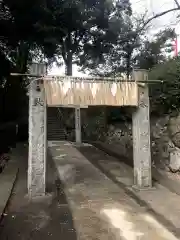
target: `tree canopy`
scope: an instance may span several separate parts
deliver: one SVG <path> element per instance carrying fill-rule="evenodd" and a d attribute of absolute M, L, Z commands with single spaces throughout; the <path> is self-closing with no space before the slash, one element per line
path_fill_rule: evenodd
<path fill-rule="evenodd" d="M 143 16 L 135 20 L 132 11 L 130 0 L 31 0 L 2 0 L 0 3 L 0 26 L 1 30 L 0 37 L 0 62 L 1 66 L 0 73 L 0 87 L 5 96 L 12 97 L 17 100 L 17 107 L 23 101 L 19 99 L 21 94 L 25 94 L 24 87 L 24 80 L 21 76 L 15 80 L 8 74 L 13 71 L 23 73 L 27 72 L 28 63 L 33 60 L 40 61 L 46 60 L 49 64 L 56 61 L 60 64 L 64 63 L 66 67 L 66 74 L 72 75 L 72 67 L 73 63 L 78 64 L 84 70 L 88 69 L 94 75 L 114 75 L 126 73 L 128 77 L 132 69 L 135 66 L 151 69 L 154 65 L 167 61 L 165 50 L 171 51 L 171 45 L 168 41 L 174 37 L 174 30 L 168 29 L 157 34 L 152 41 L 145 38 L 147 19 Z"/>
<path fill-rule="evenodd" d="M 2 0 L 0 4 L 0 24 L 1 28 L 0 47 L 1 59 L 11 63 L 19 72 L 26 72 L 27 63 L 33 59 L 40 60 L 48 59 L 49 63 L 56 60 L 60 64 L 64 63 L 66 66 L 66 74 L 72 75 L 72 64 L 75 62 L 84 69 L 90 69 L 95 74 L 102 74 L 103 69 L 103 75 L 114 74 L 121 72 L 126 72 L 128 76 L 135 62 L 142 66 L 142 60 L 146 54 L 148 60 L 144 61 L 144 65 L 150 64 L 150 61 L 154 61 L 153 64 L 156 64 L 154 55 L 160 55 L 161 48 L 166 44 L 167 40 L 172 34 L 171 30 L 165 31 L 154 37 L 157 39 L 150 42 L 143 39 L 145 31 L 142 27 L 145 22 L 144 17 L 134 20 L 131 5 L 129 0 L 120 0 L 116 1 L 110 0 L 82 0 L 43 0 L 33 1 L 28 0 L 25 2 L 21 0 Z M 137 57 L 134 53 L 140 51 Z"/>
<path fill-rule="evenodd" d="M 156 113 L 162 114 L 163 113 L 171 113 L 173 110 L 178 111 L 180 110 L 180 57 L 179 57 L 167 60 L 164 62 L 153 67 L 149 74 L 149 78 L 152 79 L 162 80 L 165 82 L 163 83 L 159 83 L 150 85 L 150 91 L 152 107 L 152 111 Z"/>
<path fill-rule="evenodd" d="M 167 60 L 168 53 L 171 53 L 173 50 L 173 40 L 175 39 L 176 35 L 174 29 L 173 29 L 168 28 L 162 31 L 161 31 L 154 35 L 152 40 L 145 39 L 143 40 L 139 49 L 139 53 L 135 55 L 134 60 L 135 58 L 136 63 L 136 67 L 138 67 L 142 69 L 150 69 L 154 66 Z"/>

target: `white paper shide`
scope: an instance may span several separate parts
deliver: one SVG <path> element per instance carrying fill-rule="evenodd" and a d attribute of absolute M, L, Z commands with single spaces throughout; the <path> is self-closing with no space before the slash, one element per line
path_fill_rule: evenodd
<path fill-rule="evenodd" d="M 113 83 L 111 88 L 111 92 L 114 97 L 116 96 L 117 90 L 117 84 L 115 83 Z"/>
<path fill-rule="evenodd" d="M 64 94 L 65 95 L 66 95 L 68 91 L 71 87 L 71 81 L 69 80 L 65 81 L 67 82 L 60 83 L 64 86 L 62 86 L 62 90 Z"/>
<path fill-rule="evenodd" d="M 92 83 L 91 87 L 91 91 L 94 99 L 96 96 L 96 94 L 99 89 L 98 84 L 96 83 Z"/>

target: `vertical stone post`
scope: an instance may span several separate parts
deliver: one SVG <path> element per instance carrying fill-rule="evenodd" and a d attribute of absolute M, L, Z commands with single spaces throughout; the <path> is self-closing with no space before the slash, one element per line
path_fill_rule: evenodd
<path fill-rule="evenodd" d="M 79 144 L 82 142 L 81 137 L 81 113 L 80 108 L 75 108 L 75 129 L 76 143 Z"/>
<path fill-rule="evenodd" d="M 46 168 L 46 128 L 45 123 L 46 125 L 46 109 L 45 94 L 43 85 L 42 84 L 38 90 L 37 85 L 37 81 L 32 81 L 30 85 L 29 94 L 29 148 L 28 171 L 28 192 L 30 199 L 37 196 L 41 196 L 45 195 L 45 184 L 46 178 L 45 180 Z"/>
<path fill-rule="evenodd" d="M 138 85 L 139 99 L 139 105 L 135 112 L 133 113 L 132 120 L 133 142 L 133 146 L 134 168 L 134 183 L 136 188 L 143 189 L 150 188 L 152 187 L 151 164 L 151 154 L 150 131 L 150 127 L 149 104 L 149 93 L 147 83 L 142 83 Z M 135 70 L 133 73 L 133 78 L 137 81 L 142 81 L 142 80 L 146 81 L 148 78 L 148 72 L 145 70 Z"/>

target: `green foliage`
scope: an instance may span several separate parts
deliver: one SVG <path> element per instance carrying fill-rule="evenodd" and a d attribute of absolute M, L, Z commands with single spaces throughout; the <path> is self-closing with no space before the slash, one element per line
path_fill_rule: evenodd
<path fill-rule="evenodd" d="M 167 59 L 166 54 L 172 52 L 173 48 L 172 44 L 172 40 L 175 38 L 175 34 L 174 29 L 166 29 L 162 31 L 161 31 L 155 35 L 151 41 L 150 40 L 146 40 L 142 43 L 140 48 L 139 50 L 139 54 L 137 54 L 135 58 L 136 62 L 136 66 L 143 69 L 150 69 L 155 65 L 161 63 L 162 63 Z"/>
<path fill-rule="evenodd" d="M 53 58 L 57 50 L 59 42 L 58 39 L 65 35 L 65 28 L 63 20 L 63 7 L 64 1 L 52 0 L 29 0 L 25 1 L 19 0 L 2 0 L 0 4 L 0 25 L 1 29 L 0 46 L 0 52 L 7 56 L 6 58 L 13 63 L 17 67 L 16 71 L 21 72 L 26 72 L 27 62 L 32 60 L 34 56 L 41 55 L 41 60 L 47 57 L 48 59 Z"/>
<path fill-rule="evenodd" d="M 103 29 L 97 28 L 93 29 L 91 41 L 84 45 L 84 51 L 81 56 L 80 61 L 81 68 L 90 70 L 91 74 L 98 75 L 106 75 L 106 76 L 126 71 L 129 73 L 130 71 L 129 61 L 126 60 L 131 58 L 132 52 L 134 50 L 138 40 L 137 41 L 138 37 L 133 28 L 132 19 L 132 12 L 131 5 L 129 0 L 121 0 L 115 2 L 112 6 L 107 16 L 107 26 Z"/>
<path fill-rule="evenodd" d="M 161 31 L 154 35 L 152 40 L 148 40 L 146 37 L 146 29 L 142 29 L 141 27 L 144 21 L 143 17 L 135 20 L 131 14 L 131 13 L 126 14 L 121 10 L 120 12 L 116 11 L 115 17 L 111 19 L 112 23 L 109 28 L 109 31 L 112 38 L 113 39 L 109 38 L 109 43 L 108 48 L 106 47 L 107 52 L 99 48 L 99 50 L 103 54 L 98 53 L 101 58 L 97 59 L 93 55 L 86 59 L 86 62 L 83 62 L 83 67 L 90 69 L 91 74 L 95 75 L 110 76 L 118 76 L 122 73 L 126 73 L 128 77 L 134 67 L 145 69 L 151 69 L 155 65 L 164 61 L 167 60 L 167 54 L 172 52 L 173 48 L 172 43 L 173 38 L 174 40 L 175 34 L 174 29 L 166 29 Z M 104 42 L 102 46 L 106 46 Z"/>
<path fill-rule="evenodd" d="M 100 0 L 32 0 L 22 1 L 24 0 L 2 0 L 0 3 L 0 21 L 1 33 L 0 40 L 0 64 L 5 67 L 1 69 L 1 80 L 0 84 L 6 100 L 7 107 L 14 97 L 17 101 L 14 101 L 14 109 L 22 107 L 23 99 L 25 98 L 24 83 L 22 78 L 14 78 L 14 83 L 8 73 L 14 71 L 24 73 L 27 71 L 27 63 L 33 59 L 42 60 L 46 58 L 51 62 L 62 56 L 67 69 L 67 74 L 72 75 L 72 65 L 73 61 L 82 62 L 83 58 L 95 56 L 95 58 L 101 59 L 103 52 L 108 52 L 111 41 L 115 39 L 111 35 L 112 31 L 109 31 L 110 16 L 115 10 L 115 6 L 120 10 L 128 13 L 132 10 L 128 6 L 128 1 L 122 0 L 117 2 L 120 5 L 114 5 L 114 1 L 108 0 Z"/>
<path fill-rule="evenodd" d="M 107 31 L 108 27 L 109 14 L 113 11 L 111 11 L 113 5 L 112 1 L 97 0 L 91 1 L 87 0 L 81 1 L 74 1 L 66 0 L 64 7 L 63 17 L 63 23 L 65 30 L 65 36 L 59 38 L 59 47 L 57 53 L 57 57 L 62 56 L 67 69 L 66 73 L 71 76 L 72 72 L 72 64 L 75 63 L 85 66 L 84 65 L 87 59 L 91 58 L 95 59 L 96 58 L 101 59 L 101 52 L 107 51 L 104 40 L 104 33 Z"/>
<path fill-rule="evenodd" d="M 141 29 L 144 22 L 144 18 L 134 21 L 130 0 L 124 0 L 57 0 L 2 0 L 0 3 L 0 26 L 1 30 L 0 37 L 0 62 L 1 66 L 0 73 L 0 87 L 5 97 L 7 107 L 12 98 L 16 99 L 16 107 L 22 108 L 22 104 L 26 100 L 24 79 L 18 77 L 13 81 L 9 74 L 10 72 L 14 71 L 23 73 L 27 71 L 27 63 L 33 59 L 40 61 L 48 59 L 49 63 L 60 58 L 65 63 L 68 75 L 72 75 L 72 65 L 74 62 L 80 65 L 84 69 L 90 69 L 93 74 L 106 75 L 116 75 L 122 73 L 129 75 L 136 60 L 138 66 L 148 69 L 153 67 L 156 63 L 161 63 L 166 60 L 165 55 L 162 50 L 171 50 L 168 40 L 174 36 L 174 32 L 170 29 L 163 31 L 156 35 L 153 41 L 143 40 L 145 31 Z M 168 93 L 168 88 L 173 86 L 166 85 L 167 89 L 162 89 Z M 161 102 L 165 96 L 161 96 Z"/>
<path fill-rule="evenodd" d="M 149 74 L 149 79 L 160 80 L 164 80 L 164 83 L 150 84 L 150 92 L 152 108 L 152 112 L 159 114 L 172 112 L 174 110 L 180 110 L 180 57 L 176 57 L 178 58 L 170 59 L 168 60 L 163 63 L 157 65 L 153 67 Z"/>

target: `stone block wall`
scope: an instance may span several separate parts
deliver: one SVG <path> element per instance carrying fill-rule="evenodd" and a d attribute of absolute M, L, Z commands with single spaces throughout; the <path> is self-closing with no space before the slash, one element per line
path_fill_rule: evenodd
<path fill-rule="evenodd" d="M 180 171 L 180 155 L 179 140 L 180 134 L 179 130 L 180 124 L 180 116 L 171 118 L 169 115 L 165 115 L 159 118 L 155 117 L 151 117 L 151 137 L 152 159 L 152 163 L 153 165 L 165 170 L 175 172 Z M 132 159 L 133 155 L 132 123 L 128 123 L 124 122 L 126 123 L 121 123 L 114 125 L 108 126 L 107 136 L 105 142 L 118 146 L 123 155 L 127 157 Z"/>

